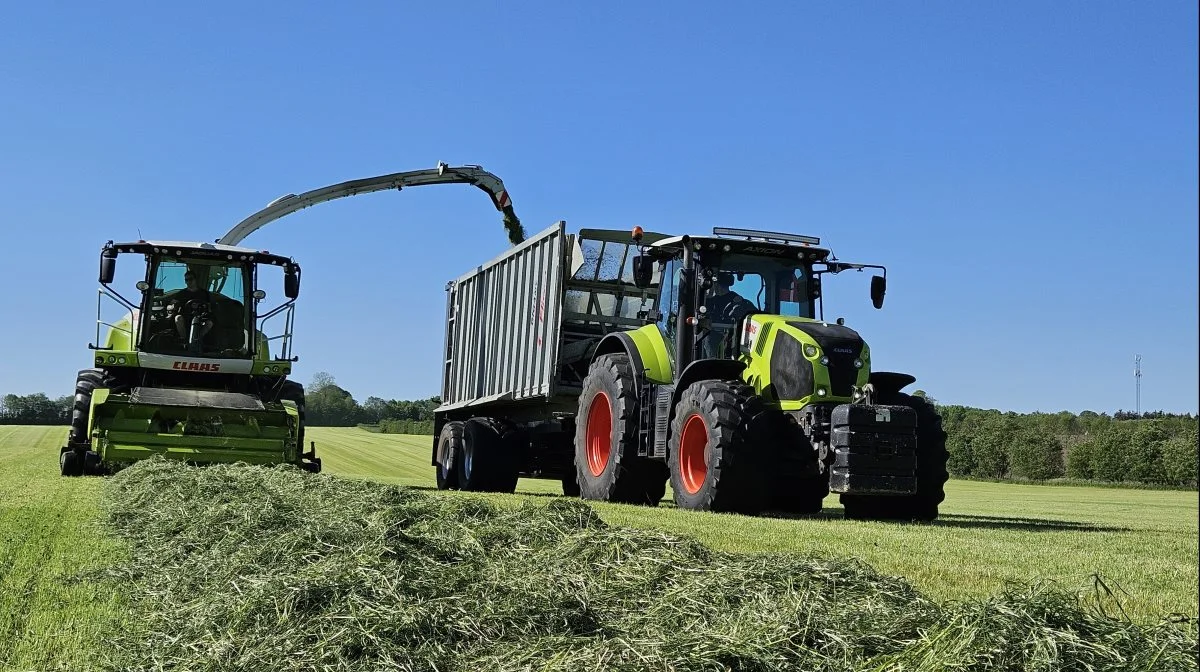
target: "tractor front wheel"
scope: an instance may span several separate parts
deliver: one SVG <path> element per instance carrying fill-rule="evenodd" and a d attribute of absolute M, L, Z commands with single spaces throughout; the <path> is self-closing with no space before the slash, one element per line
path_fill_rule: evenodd
<path fill-rule="evenodd" d="M 752 388 L 737 381 L 708 380 L 693 384 L 684 392 L 676 406 L 669 444 L 670 479 L 676 505 L 686 509 L 757 514 L 766 506 L 766 471 L 761 459 L 762 449 L 751 440 L 751 424 L 758 413 L 759 400 Z"/>

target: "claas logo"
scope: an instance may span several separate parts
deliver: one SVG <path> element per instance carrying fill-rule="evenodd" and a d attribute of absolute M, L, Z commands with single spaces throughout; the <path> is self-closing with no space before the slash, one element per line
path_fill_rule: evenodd
<path fill-rule="evenodd" d="M 174 361 L 171 368 L 178 370 L 210 372 L 219 372 L 221 364 L 217 363 L 202 363 L 196 362 Z"/>

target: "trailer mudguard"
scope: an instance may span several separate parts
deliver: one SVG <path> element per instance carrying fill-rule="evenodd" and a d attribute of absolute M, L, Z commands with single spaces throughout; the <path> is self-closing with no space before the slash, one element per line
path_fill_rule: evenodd
<path fill-rule="evenodd" d="M 673 381 L 673 362 L 670 357 L 665 338 L 657 324 L 649 324 L 634 330 L 613 333 L 606 336 L 599 342 L 593 354 L 593 360 L 600 355 L 619 353 L 628 354 L 637 378 L 635 382 L 639 387 L 646 383 L 667 384 Z"/>

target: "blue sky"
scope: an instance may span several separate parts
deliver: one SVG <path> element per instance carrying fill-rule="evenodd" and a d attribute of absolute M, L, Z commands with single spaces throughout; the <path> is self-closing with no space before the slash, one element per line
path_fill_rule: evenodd
<path fill-rule="evenodd" d="M 844 316 L 871 344 L 876 367 L 913 372 L 921 389 L 946 402 L 1014 410 L 1115 410 L 1134 406 L 1133 356 L 1143 355 L 1142 408 L 1195 413 L 1198 405 L 1197 3 L 1067 2 L 755 3 L 753 11 L 727 3 L 359 3 L 352 10 L 323 3 L 7 3 L 0 36 L 0 223 L 6 244 L 2 313 L 12 319 L 0 334 L 0 393 L 70 394 L 76 371 L 90 363 L 98 250 L 106 239 L 212 239 L 277 196 L 348 179 L 450 163 L 478 163 L 502 177 L 530 234 L 564 218 L 570 226 L 706 233 L 714 226 L 756 227 L 820 235 L 842 259 L 887 264 L 890 290 L 882 312 L 870 307 L 868 275 L 844 274 L 826 283 L 826 317 Z M 499 218 L 482 192 L 463 185 L 341 199 L 291 216 L 249 237 L 245 244 L 294 256 L 306 269 L 297 322 L 298 380 L 326 370 L 357 397 L 413 398 L 438 394 L 445 282 L 507 247 Z"/>

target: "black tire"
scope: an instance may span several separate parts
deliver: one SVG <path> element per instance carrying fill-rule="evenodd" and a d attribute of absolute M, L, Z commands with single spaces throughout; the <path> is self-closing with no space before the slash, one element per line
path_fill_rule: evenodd
<path fill-rule="evenodd" d="M 945 499 L 944 484 L 948 480 L 947 463 L 949 455 L 945 446 L 946 438 L 941 419 L 935 408 L 924 399 L 899 392 L 887 395 L 880 395 L 879 404 L 909 406 L 917 412 L 917 493 L 906 496 L 879 496 L 844 494 L 840 495 L 846 518 L 855 519 L 930 521 L 937 519 L 939 505 Z"/>
<path fill-rule="evenodd" d="M 519 478 L 519 467 L 515 447 L 516 439 L 515 434 L 505 423 L 489 418 L 473 418 L 465 421 L 461 453 L 458 461 L 458 487 L 463 490 L 481 492 L 514 492 Z"/>
<path fill-rule="evenodd" d="M 83 456 L 80 452 L 69 449 L 63 449 L 60 453 L 60 472 L 63 477 L 78 477 L 84 475 L 84 460 Z"/>
<path fill-rule="evenodd" d="M 576 480 L 579 494 L 583 499 L 657 506 L 664 496 L 668 474 L 662 462 L 637 455 L 639 412 L 638 394 L 633 369 L 627 354 L 602 354 L 591 364 L 579 398 L 574 445 Z"/>
<path fill-rule="evenodd" d="M 766 471 L 761 449 L 753 439 L 752 422 L 760 412 L 761 402 L 752 388 L 738 381 L 709 380 L 695 383 L 685 390 L 676 406 L 669 443 L 670 479 L 676 505 L 684 509 L 758 514 L 767 505 Z"/>
<path fill-rule="evenodd" d="M 463 421 L 451 421 L 444 425 L 439 435 L 435 469 L 436 484 L 439 490 L 458 489 L 458 463 L 461 459 L 463 438 L 465 430 Z"/>
<path fill-rule="evenodd" d="M 571 475 L 569 476 L 564 476 L 561 480 L 562 487 L 564 496 L 571 497 L 580 497 L 580 488 L 575 475 Z"/>
<path fill-rule="evenodd" d="M 298 412 L 298 427 L 297 438 L 299 450 L 297 454 L 303 454 L 306 448 L 304 440 L 305 436 L 306 418 L 305 390 L 300 383 L 289 380 L 284 380 L 276 397 L 277 401 L 292 401 L 296 404 Z"/>
<path fill-rule="evenodd" d="M 88 433 L 88 425 L 90 417 L 92 393 L 96 389 L 109 389 L 117 387 L 117 380 L 104 369 L 89 368 L 78 372 L 68 434 L 68 445 L 79 451 L 86 451 L 90 444 L 90 437 Z M 82 465 L 82 453 L 80 457 Z"/>
<path fill-rule="evenodd" d="M 827 469 L 821 474 L 796 477 L 788 477 L 785 484 L 778 478 L 772 489 L 770 508 L 777 511 L 793 514 L 810 515 L 821 513 L 824 498 L 829 495 L 829 473 Z"/>

